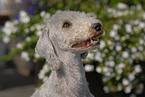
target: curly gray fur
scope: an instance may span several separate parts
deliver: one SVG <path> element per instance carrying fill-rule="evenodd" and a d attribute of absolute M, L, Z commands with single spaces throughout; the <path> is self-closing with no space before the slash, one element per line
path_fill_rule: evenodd
<path fill-rule="evenodd" d="M 83 12 L 67 11 L 60 11 L 62 12 L 58 12 L 47 20 L 45 24 L 44 30 L 37 43 L 36 48 L 36 52 L 41 56 L 45 58 L 49 65 L 49 67 L 52 71 L 51 75 L 50 76 L 46 82 L 39 88 L 41 89 L 36 90 L 31 97 L 94 97 L 90 92 L 90 91 L 87 84 L 85 76 L 85 73 L 81 59 L 81 57 L 84 58 L 87 56 L 87 51 L 91 49 L 87 49 L 83 50 L 70 49 L 70 45 L 75 42 L 85 40 L 89 38 L 90 34 L 91 25 L 94 23 L 99 23 L 101 22 L 94 17 L 91 17 Z M 71 27 L 69 28 L 62 28 L 64 22 L 65 22 L 67 21 L 71 22 Z"/>

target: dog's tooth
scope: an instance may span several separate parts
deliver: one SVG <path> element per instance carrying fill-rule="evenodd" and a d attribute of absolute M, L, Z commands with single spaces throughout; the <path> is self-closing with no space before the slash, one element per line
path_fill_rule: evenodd
<path fill-rule="evenodd" d="M 94 41 L 93 43 L 94 45 L 99 41 Z"/>
<path fill-rule="evenodd" d="M 90 38 L 91 43 L 91 45 L 94 41 L 91 39 Z"/>

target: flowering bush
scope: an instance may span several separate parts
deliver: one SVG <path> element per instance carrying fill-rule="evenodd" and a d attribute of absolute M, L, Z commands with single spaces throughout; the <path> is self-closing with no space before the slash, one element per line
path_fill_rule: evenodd
<path fill-rule="evenodd" d="M 24 61 L 29 61 L 31 57 L 32 58 L 37 59 L 39 58 L 39 55 L 35 53 L 34 49 L 39 36 L 41 35 L 44 23 L 44 22 L 50 15 L 50 14 L 43 11 L 38 15 L 32 18 L 31 19 L 28 13 L 25 13 L 27 12 L 23 10 L 21 11 L 20 11 L 19 15 L 19 19 L 16 19 L 11 21 L 7 21 L 2 29 L 2 35 L 1 40 L 6 44 L 7 44 L 12 40 L 18 37 L 23 37 L 24 39 L 24 41 L 19 43 L 19 41 L 16 45 L 16 48 L 11 51 L 8 55 L 0 59 L 3 60 L 8 60 L 12 59 L 14 55 L 19 54 L 21 55 L 22 59 L 26 60 Z"/>
<path fill-rule="evenodd" d="M 102 77 L 104 85 L 103 89 L 104 89 L 105 93 L 116 93 L 116 97 L 122 93 L 121 96 L 122 97 L 124 93 L 131 97 L 135 97 L 143 92 L 144 87 L 144 83 L 141 83 L 141 80 L 145 80 L 142 77 L 142 68 L 139 61 L 145 61 L 145 51 L 144 53 L 145 45 L 145 13 L 143 9 L 141 4 L 134 6 L 129 7 L 129 6 L 123 3 L 119 3 L 112 8 L 104 7 L 97 5 L 98 10 L 94 7 L 90 10 L 86 9 L 86 7 L 82 5 L 81 9 L 87 12 L 94 12 L 101 21 L 102 19 L 106 33 L 100 40 L 100 47 L 96 50 L 90 52 L 87 57 L 84 61 L 85 66 L 84 67 L 87 72 L 95 71 L 103 75 Z M 31 17 L 25 10 L 21 10 L 17 19 L 11 21 L 7 21 L 2 29 L 1 33 L 2 37 L 0 37 L 3 42 L 7 44 L 8 43 L 15 38 L 20 37 L 24 38 L 23 42 L 17 43 L 16 48 L 10 51 L 8 55 L 0 59 L 1 60 L 8 60 L 12 59 L 14 55 L 19 54 L 23 60 L 30 61 L 31 58 L 36 62 L 40 60 L 44 60 L 39 55 L 35 53 L 34 49 L 39 36 L 41 35 L 44 23 L 50 14 L 43 11 L 39 14 L 35 16 Z M 39 74 L 39 78 L 43 80 L 47 79 L 47 76 L 51 73 L 47 66 L 48 66 L 46 62 Z M 94 63 L 94 62 L 98 63 L 97 68 Z"/>
<path fill-rule="evenodd" d="M 106 11 L 108 11 L 108 17 L 116 19 L 117 23 L 114 22 L 114 23 L 111 28 L 109 33 L 107 32 L 105 36 L 101 40 L 99 49 L 92 52 L 88 55 L 88 59 L 84 60 L 88 62 L 93 60 L 99 62 L 99 66 L 97 66 L 96 70 L 97 72 L 102 74 L 103 76 L 104 88 L 103 88 L 106 93 L 113 92 L 118 92 L 122 91 L 126 94 L 130 94 L 130 97 L 136 97 L 136 94 L 141 94 L 143 91 L 144 84 L 139 82 L 140 78 L 140 73 L 142 72 L 142 68 L 139 63 L 140 60 L 144 60 L 145 58 L 145 54 L 144 50 L 145 44 L 145 32 L 144 34 L 145 28 L 145 13 L 142 9 L 141 5 L 133 6 L 130 9 L 126 4 L 120 3 L 119 3 L 116 8 L 110 8 Z M 90 71 L 94 69 L 91 65 L 90 68 L 87 64 L 85 70 Z M 131 16 L 135 14 L 139 14 L 136 16 Z"/>

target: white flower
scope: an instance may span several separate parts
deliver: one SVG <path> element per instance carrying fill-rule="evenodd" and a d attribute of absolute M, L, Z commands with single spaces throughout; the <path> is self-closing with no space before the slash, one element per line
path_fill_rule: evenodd
<path fill-rule="evenodd" d="M 117 32 L 115 30 L 111 30 L 110 35 L 111 37 L 115 37 Z"/>
<path fill-rule="evenodd" d="M 40 55 L 37 53 L 35 53 L 34 56 L 36 58 L 40 58 Z"/>
<path fill-rule="evenodd" d="M 140 21 L 139 26 L 141 29 L 144 28 L 145 28 L 145 23 L 143 22 L 141 22 Z"/>
<path fill-rule="evenodd" d="M 141 4 L 137 4 L 136 7 L 139 11 L 140 10 L 142 9 L 142 5 Z"/>
<path fill-rule="evenodd" d="M 35 24 L 35 28 L 38 30 L 41 30 L 42 28 L 43 27 L 39 24 Z"/>
<path fill-rule="evenodd" d="M 41 70 L 40 71 L 38 75 L 39 79 L 43 80 L 44 83 L 45 81 L 49 78 L 44 75 L 49 71 L 48 64 L 45 64 Z"/>
<path fill-rule="evenodd" d="M 144 44 L 144 40 L 142 39 L 140 39 L 139 42 L 139 44 L 142 44 L 140 45 Z"/>
<path fill-rule="evenodd" d="M 46 14 L 45 10 L 44 12 L 43 10 L 40 14 L 41 17 L 44 17 Z"/>
<path fill-rule="evenodd" d="M 14 24 L 13 22 L 8 22 L 10 21 L 6 22 L 3 28 L 2 29 L 3 32 L 8 36 L 12 34 L 12 33 L 16 33 L 18 29 Z"/>
<path fill-rule="evenodd" d="M 129 7 L 125 4 L 123 3 L 118 3 L 117 6 L 118 9 L 125 9 Z"/>
<path fill-rule="evenodd" d="M 120 39 L 119 35 L 116 35 L 114 39 L 118 41 Z"/>
<path fill-rule="evenodd" d="M 104 51 L 106 53 L 108 53 L 109 50 L 105 48 Z"/>
<path fill-rule="evenodd" d="M 25 58 L 25 61 L 29 61 L 30 60 L 28 52 L 23 51 L 21 54 L 21 56 L 24 60 Z"/>
<path fill-rule="evenodd" d="M 113 61 L 109 61 L 109 65 L 110 67 L 114 67 L 115 66 L 115 62 Z"/>
<path fill-rule="evenodd" d="M 123 51 L 122 54 L 123 59 L 124 58 L 128 58 L 129 57 L 129 53 L 127 51 Z"/>
<path fill-rule="evenodd" d="M 123 69 L 123 66 L 121 67 L 121 63 L 115 67 L 115 70 L 118 74 L 122 74 L 123 71 L 122 69 Z M 123 64 L 122 64 L 123 65 Z"/>
<path fill-rule="evenodd" d="M 20 49 L 22 48 L 22 43 L 19 43 L 15 46 Z"/>
<path fill-rule="evenodd" d="M 124 78 L 122 81 L 123 86 L 124 85 L 128 85 L 129 84 L 129 80 L 128 80 Z"/>
<path fill-rule="evenodd" d="M 121 63 L 116 66 L 119 68 L 125 68 L 125 64 L 123 63 Z"/>
<path fill-rule="evenodd" d="M 107 43 L 110 45 L 114 44 L 111 42 L 113 41 L 108 40 Z"/>
<path fill-rule="evenodd" d="M 136 73 L 138 73 L 142 72 L 142 69 L 140 65 L 139 64 L 134 67 Z"/>
<path fill-rule="evenodd" d="M 125 36 L 126 39 L 130 38 L 130 36 L 131 35 L 127 34 Z"/>
<path fill-rule="evenodd" d="M 14 20 L 13 23 L 15 25 L 19 23 L 18 20 Z"/>
<path fill-rule="evenodd" d="M 23 23 L 29 23 L 30 22 L 30 18 L 26 12 L 27 11 L 22 10 L 22 12 L 21 10 L 19 14 L 20 18 L 20 21 Z"/>
<path fill-rule="evenodd" d="M 120 92 L 122 89 L 122 84 L 118 84 L 117 87 Z"/>
<path fill-rule="evenodd" d="M 111 73 L 110 72 L 106 72 L 104 75 L 107 77 L 111 78 Z"/>
<path fill-rule="evenodd" d="M 127 94 L 131 92 L 132 87 L 130 85 L 126 87 L 125 86 L 124 92 Z"/>
<path fill-rule="evenodd" d="M 12 33 L 16 33 L 18 29 L 17 27 L 12 27 L 14 28 L 10 30 L 12 30 Z"/>
<path fill-rule="evenodd" d="M 106 47 L 106 43 L 102 40 L 101 39 L 99 48 L 102 49 L 105 47 Z"/>
<path fill-rule="evenodd" d="M 4 38 L 3 36 L 3 42 L 6 44 L 10 42 L 10 38 L 5 36 Z"/>
<path fill-rule="evenodd" d="M 119 16 L 123 16 L 123 12 L 119 11 L 115 14 L 119 17 Z"/>
<path fill-rule="evenodd" d="M 123 13 L 123 15 L 128 15 L 129 13 L 128 9 L 127 11 L 126 9 Z"/>
<path fill-rule="evenodd" d="M 135 25 L 138 25 L 140 22 L 139 18 L 138 20 L 137 18 L 134 22 Z"/>
<path fill-rule="evenodd" d="M 21 17 L 20 20 L 22 23 L 29 23 L 30 21 L 30 17 L 26 16 L 28 17 Z"/>
<path fill-rule="evenodd" d="M 132 54 L 131 57 L 133 59 L 137 58 L 136 57 L 136 54 Z"/>
<path fill-rule="evenodd" d="M 116 72 L 119 74 L 122 74 L 123 70 L 118 68 L 117 70 L 116 68 Z"/>
<path fill-rule="evenodd" d="M 11 27 L 12 23 L 9 21 L 8 20 L 5 24 L 6 27 Z"/>
<path fill-rule="evenodd" d="M 126 31 L 129 33 L 133 32 L 132 31 L 132 28 L 130 24 L 126 24 L 125 27 Z"/>
<path fill-rule="evenodd" d="M 36 33 L 37 36 L 41 36 L 42 33 L 43 32 L 38 30 Z"/>
<path fill-rule="evenodd" d="M 23 31 L 25 31 L 25 33 L 29 33 L 29 29 L 27 28 Z"/>
<path fill-rule="evenodd" d="M 142 14 L 142 17 L 145 21 L 145 12 Z"/>
<path fill-rule="evenodd" d="M 19 12 L 20 17 L 24 17 L 28 15 L 27 14 L 26 11 L 22 10 Z"/>
<path fill-rule="evenodd" d="M 140 45 L 138 49 L 141 51 L 143 51 L 145 49 L 141 46 Z"/>
<path fill-rule="evenodd" d="M 117 30 L 121 28 L 121 26 L 117 24 L 114 24 L 113 27 L 114 30 Z"/>
<path fill-rule="evenodd" d="M 121 38 L 123 41 L 127 39 L 125 38 L 127 37 L 123 36 Z"/>
<path fill-rule="evenodd" d="M 105 92 L 105 93 L 109 93 L 109 88 L 106 86 L 104 86 L 103 89 Z"/>
<path fill-rule="evenodd" d="M 128 77 L 130 81 L 133 81 L 135 78 L 135 76 L 132 72 L 131 75 L 130 73 Z"/>
<path fill-rule="evenodd" d="M 122 50 L 122 46 L 118 45 L 116 45 L 115 49 L 116 47 L 116 51 L 118 51 Z"/>
<path fill-rule="evenodd" d="M 88 53 L 88 54 L 87 58 L 91 60 L 94 60 L 94 54 L 92 53 Z"/>
<path fill-rule="evenodd" d="M 99 62 L 102 62 L 103 60 L 101 52 L 98 51 L 96 54 L 94 59 Z"/>
<path fill-rule="evenodd" d="M 50 16 L 50 13 L 46 13 L 45 17 L 47 20 Z"/>
<path fill-rule="evenodd" d="M 43 67 L 44 72 L 45 71 L 48 71 L 49 69 L 48 64 L 45 64 Z"/>
<path fill-rule="evenodd" d="M 102 72 L 101 67 L 99 65 L 96 69 L 97 72 L 100 73 Z"/>
<path fill-rule="evenodd" d="M 112 8 L 108 8 L 107 10 L 110 14 L 112 12 Z"/>
<path fill-rule="evenodd" d="M 131 50 L 132 52 L 136 52 L 137 51 L 136 47 L 132 47 Z"/>
<path fill-rule="evenodd" d="M 103 72 L 108 72 L 110 70 L 106 67 L 103 67 Z"/>
<path fill-rule="evenodd" d="M 35 29 L 34 25 L 33 27 L 32 25 L 30 28 L 31 31 L 34 31 Z"/>
<path fill-rule="evenodd" d="M 1 30 L 8 36 L 11 35 L 12 32 L 9 28 L 5 27 Z"/>
<path fill-rule="evenodd" d="M 27 36 L 26 41 L 30 41 L 31 39 L 32 38 L 28 37 Z"/>
<path fill-rule="evenodd" d="M 94 71 L 94 65 L 92 65 L 86 64 L 85 67 L 85 71 L 88 72 Z"/>

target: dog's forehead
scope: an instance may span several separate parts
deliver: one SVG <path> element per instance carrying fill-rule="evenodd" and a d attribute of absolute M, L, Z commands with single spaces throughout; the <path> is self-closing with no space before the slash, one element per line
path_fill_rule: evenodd
<path fill-rule="evenodd" d="M 89 21 L 95 18 L 93 17 L 89 17 L 85 12 L 73 11 L 62 11 L 58 12 L 54 15 L 51 17 L 52 22 L 56 21 L 54 22 L 58 21 L 56 22 L 61 22 L 66 20 L 73 21 Z"/>

